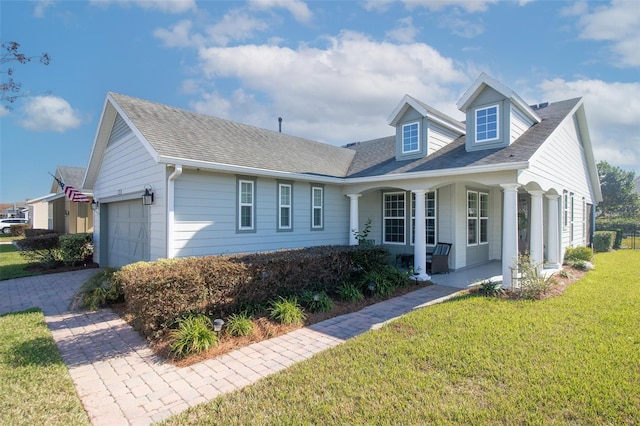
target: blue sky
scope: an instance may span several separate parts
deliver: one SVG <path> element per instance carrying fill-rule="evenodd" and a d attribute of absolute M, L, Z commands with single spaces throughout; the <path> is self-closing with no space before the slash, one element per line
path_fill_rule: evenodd
<path fill-rule="evenodd" d="M 276 130 L 278 117 L 283 117 L 283 132 L 338 145 L 390 135 L 387 119 L 405 93 L 461 120 L 462 116 L 454 104 L 482 71 L 510 87 L 531 104 L 584 96 L 596 158 L 640 174 L 640 2 L 633 0 L 587 2 L 535 1 L 417 1 L 327 1 L 269 0 L 245 2 L 124 0 L 120 1 L 0 1 L 1 41 L 19 41 L 22 52 L 33 56 L 48 52 L 52 63 L 9 64 L 29 96 L 19 99 L 10 109 L 0 108 L 0 202 L 15 202 L 48 194 L 52 181 L 50 175 L 60 165 L 86 167 L 107 92 L 112 91 Z M 6 80 L 6 63 L 1 78 Z"/>

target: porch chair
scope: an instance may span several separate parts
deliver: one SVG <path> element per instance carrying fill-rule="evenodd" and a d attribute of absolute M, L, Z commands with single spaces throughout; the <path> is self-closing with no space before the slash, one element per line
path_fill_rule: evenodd
<path fill-rule="evenodd" d="M 448 259 L 452 244 L 446 243 L 438 242 L 431 254 L 427 254 L 426 260 L 427 266 L 427 272 L 431 274 L 440 273 L 442 272 L 449 273 Z"/>

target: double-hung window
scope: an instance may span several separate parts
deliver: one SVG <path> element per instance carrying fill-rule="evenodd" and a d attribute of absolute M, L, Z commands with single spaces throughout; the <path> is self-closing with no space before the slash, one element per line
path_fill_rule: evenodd
<path fill-rule="evenodd" d="M 255 230 L 255 182 L 251 180 L 246 180 L 240 179 L 238 182 L 238 229 L 241 231 L 250 231 Z"/>
<path fill-rule="evenodd" d="M 415 152 L 419 151 L 419 124 L 417 121 L 416 123 L 406 124 L 402 126 L 402 153 L 408 153 Z"/>
<path fill-rule="evenodd" d="M 383 224 L 384 228 L 383 233 L 385 243 L 394 244 L 405 244 L 405 192 L 399 192 L 397 193 L 384 193 L 384 217 Z"/>
<path fill-rule="evenodd" d="M 279 183 L 278 186 L 279 197 L 278 198 L 278 230 L 292 230 L 292 184 Z"/>
<path fill-rule="evenodd" d="M 487 193 L 472 191 L 467 191 L 467 245 L 473 245 L 484 244 L 488 243 L 489 198 Z"/>
<path fill-rule="evenodd" d="M 312 189 L 312 229 L 323 229 L 323 215 L 324 211 L 323 204 L 323 187 L 315 186 Z"/>
<path fill-rule="evenodd" d="M 475 111 L 476 133 L 476 142 L 485 142 L 499 139 L 499 109 L 498 105 L 488 107 L 480 108 Z"/>
<path fill-rule="evenodd" d="M 429 191 L 425 193 L 425 222 L 426 244 L 428 246 L 435 246 L 437 241 L 436 228 L 436 191 Z M 412 194 L 412 237 L 411 242 L 415 244 L 415 194 Z"/>

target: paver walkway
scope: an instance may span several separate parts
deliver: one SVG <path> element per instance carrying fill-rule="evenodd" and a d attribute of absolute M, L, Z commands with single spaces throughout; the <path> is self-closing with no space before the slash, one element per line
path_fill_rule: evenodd
<path fill-rule="evenodd" d="M 42 308 L 47 323 L 74 382 L 85 409 L 94 425 L 146 425 L 166 418 L 187 408 L 247 385 L 334 346 L 368 330 L 378 328 L 390 320 L 414 309 L 447 300 L 460 290 L 456 288 L 433 285 L 405 295 L 369 306 L 358 312 L 332 318 L 272 339 L 254 344 L 188 367 L 179 368 L 165 362 L 155 355 L 143 339 L 124 321 L 109 309 L 92 312 L 70 312 L 68 307 L 76 291 L 95 270 L 83 270 L 71 272 L 0 281 L 0 314 L 38 307 Z"/>

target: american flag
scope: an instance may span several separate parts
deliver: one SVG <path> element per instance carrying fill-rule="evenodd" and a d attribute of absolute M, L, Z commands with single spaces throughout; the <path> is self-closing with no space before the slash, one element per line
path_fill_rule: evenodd
<path fill-rule="evenodd" d="M 52 175 L 66 195 L 72 202 L 89 202 L 89 199 L 81 192 L 73 187 L 69 185 L 65 185 L 60 179 L 53 175 Z"/>

